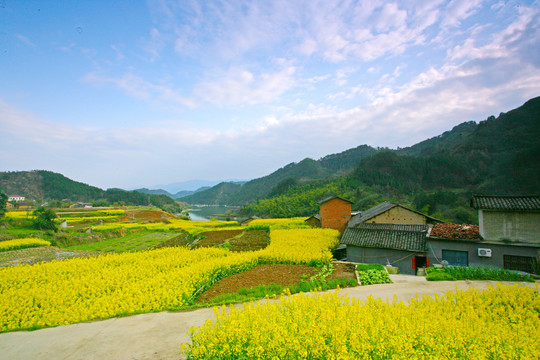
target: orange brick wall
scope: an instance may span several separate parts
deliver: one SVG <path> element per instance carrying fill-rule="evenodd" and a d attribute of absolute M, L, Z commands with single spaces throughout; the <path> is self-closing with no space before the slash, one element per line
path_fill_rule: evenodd
<path fill-rule="evenodd" d="M 319 213 L 322 219 L 321 222 L 322 228 L 330 228 L 338 230 L 342 233 L 345 229 L 347 223 L 351 217 L 351 203 L 336 198 L 321 204 Z"/>

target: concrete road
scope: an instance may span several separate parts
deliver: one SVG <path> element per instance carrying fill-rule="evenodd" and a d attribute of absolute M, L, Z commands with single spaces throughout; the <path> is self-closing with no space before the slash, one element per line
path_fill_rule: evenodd
<path fill-rule="evenodd" d="M 87 359 L 114 360 L 169 359 L 183 359 L 180 349 L 180 344 L 189 340 L 188 333 L 190 328 L 200 326 L 208 319 L 213 319 L 213 309 L 204 309 L 180 312 L 166 312 L 137 315 L 87 323 L 82 323 L 32 331 L 23 331 L 0 334 L 0 358 L 14 360 L 40 359 L 69 360 Z M 394 284 L 375 285 L 344 289 L 339 292 L 365 301 L 370 294 L 376 298 L 392 300 L 395 294 L 397 299 L 405 302 L 419 295 L 443 294 L 447 291 L 463 290 L 471 288 L 487 289 L 489 285 L 494 286 L 496 282 L 486 281 L 428 282 L 422 277 L 403 275 L 391 275 Z M 533 288 L 535 283 L 519 283 Z"/>

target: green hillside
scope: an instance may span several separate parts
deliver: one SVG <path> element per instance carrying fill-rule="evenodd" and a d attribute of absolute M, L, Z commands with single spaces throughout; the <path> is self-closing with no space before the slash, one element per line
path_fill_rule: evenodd
<path fill-rule="evenodd" d="M 462 222 L 474 222 L 476 216 L 468 204 L 471 193 L 516 194 L 540 193 L 540 162 L 536 161 L 540 148 L 540 97 L 529 101 L 519 108 L 478 123 L 466 122 L 439 136 L 425 141 L 408 148 L 397 150 L 375 150 L 372 155 L 359 160 L 355 169 L 339 177 L 301 183 L 290 182 L 293 186 L 246 206 L 242 210 L 243 214 L 266 216 L 298 216 L 314 214 L 318 209 L 317 201 L 329 195 L 343 196 L 354 202 L 353 210 L 362 210 L 378 202 L 385 200 L 397 201 L 445 219 Z"/>
<path fill-rule="evenodd" d="M 212 188 L 192 195 L 180 198 L 181 200 L 192 204 L 221 205 L 246 205 L 271 195 L 275 195 L 283 192 L 280 189 L 284 182 L 291 181 L 298 185 L 302 185 L 314 181 L 326 180 L 334 178 L 347 173 L 354 169 L 360 160 L 379 151 L 366 145 L 363 145 L 353 149 L 348 150 L 342 153 L 329 155 L 317 161 L 309 158 L 307 158 L 297 163 L 291 163 L 277 170 L 271 174 L 248 182 L 243 185 L 234 184 L 235 186 L 224 186 L 225 183 L 219 184 Z"/>
<path fill-rule="evenodd" d="M 0 172 L 0 189 L 9 194 L 25 196 L 28 199 L 40 202 L 45 200 L 54 202 L 56 201 L 83 202 L 94 203 L 97 205 L 106 205 L 114 203 L 124 203 L 128 205 L 153 205 L 171 211 L 179 211 L 179 206 L 173 199 L 166 195 L 148 194 L 142 193 L 135 191 L 127 191 L 119 189 L 109 189 L 105 190 L 69 179 L 63 175 L 49 171 L 39 170 L 34 171 Z"/>

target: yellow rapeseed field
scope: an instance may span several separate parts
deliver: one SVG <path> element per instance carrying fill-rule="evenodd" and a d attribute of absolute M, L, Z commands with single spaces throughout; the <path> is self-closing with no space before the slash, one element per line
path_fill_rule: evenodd
<path fill-rule="evenodd" d="M 33 265 L 0 268 L 0 332 L 19 329 L 46 327 L 112 317 L 124 314 L 158 311 L 166 309 L 179 309 L 187 306 L 208 286 L 219 279 L 251 268 L 260 262 L 276 262 L 303 263 L 327 261 L 331 259 L 330 248 L 337 243 L 338 231 L 317 229 L 271 231 L 271 244 L 266 249 L 254 252 L 237 253 L 217 248 L 203 248 L 192 250 L 185 248 L 169 248 L 133 253 L 111 254 L 88 258 L 81 258 Z"/>
<path fill-rule="evenodd" d="M 257 258 L 254 254 L 238 254 L 215 248 L 208 248 L 192 251 L 185 248 L 165 248 L 157 250 L 134 253 L 111 254 L 90 258 L 81 258 L 62 261 L 57 261 L 31 266 L 22 266 L 0 269 L 0 331 L 48 326 L 52 326 L 110 317 L 123 314 L 158 311 L 165 309 L 177 309 L 189 304 L 191 296 L 203 285 L 217 278 L 251 268 L 256 264 Z"/>
<path fill-rule="evenodd" d="M 30 211 L 9 211 L 5 213 L 5 217 L 8 218 L 16 219 L 33 218 L 32 212 Z"/>
<path fill-rule="evenodd" d="M 331 229 L 321 229 L 312 228 L 308 229 L 276 230 L 270 230 L 270 244 L 266 249 L 262 250 L 261 258 L 270 263 L 284 263 L 307 264 L 314 262 L 326 263 L 332 260 L 331 250 L 339 243 L 339 231 Z"/>
<path fill-rule="evenodd" d="M 346 360 L 373 359 L 540 359 L 540 349 L 537 342 L 540 337 L 540 297 L 537 289 L 515 286 L 498 286 L 485 291 L 473 289 L 467 291 L 447 292 L 444 297 L 439 296 L 414 299 L 407 305 L 395 301 L 391 303 L 371 298 L 364 302 L 338 296 L 337 292 L 320 296 L 297 296 L 282 298 L 281 302 L 244 304 L 241 310 L 231 307 L 215 308 L 215 321 L 208 320 L 201 328 L 191 330 L 191 344 L 181 344 L 189 359 L 279 359 L 283 360 L 312 359 Z"/>
<path fill-rule="evenodd" d="M 20 249 L 36 247 L 49 246 L 52 244 L 50 242 L 39 238 L 19 238 L 21 239 L 16 239 L 4 241 L 0 241 L 0 252 Z"/>
<path fill-rule="evenodd" d="M 206 231 L 210 231 L 214 229 L 218 230 L 233 229 L 239 228 L 237 222 L 233 221 L 226 222 L 220 221 L 195 221 L 176 219 L 170 219 L 167 224 L 161 222 L 155 223 L 145 223 L 133 222 L 135 223 L 121 222 L 107 223 L 93 227 L 93 231 L 104 231 L 117 230 L 123 228 L 129 229 L 142 228 L 149 230 L 155 231 L 184 230 L 193 235 Z"/>
<path fill-rule="evenodd" d="M 271 229 L 275 230 L 280 229 L 292 229 L 307 228 L 311 227 L 305 222 L 306 218 L 304 217 L 297 217 L 295 218 L 283 218 L 261 219 L 255 219 L 249 223 L 249 227 L 267 226 Z"/>

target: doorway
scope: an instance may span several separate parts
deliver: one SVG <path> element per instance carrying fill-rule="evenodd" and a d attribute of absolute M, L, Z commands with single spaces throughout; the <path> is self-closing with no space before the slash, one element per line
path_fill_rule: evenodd
<path fill-rule="evenodd" d="M 412 260 L 413 262 L 413 270 L 416 275 L 419 268 L 424 268 L 428 266 L 428 261 L 426 257 L 421 255 L 416 255 L 418 256 L 414 256 Z"/>

